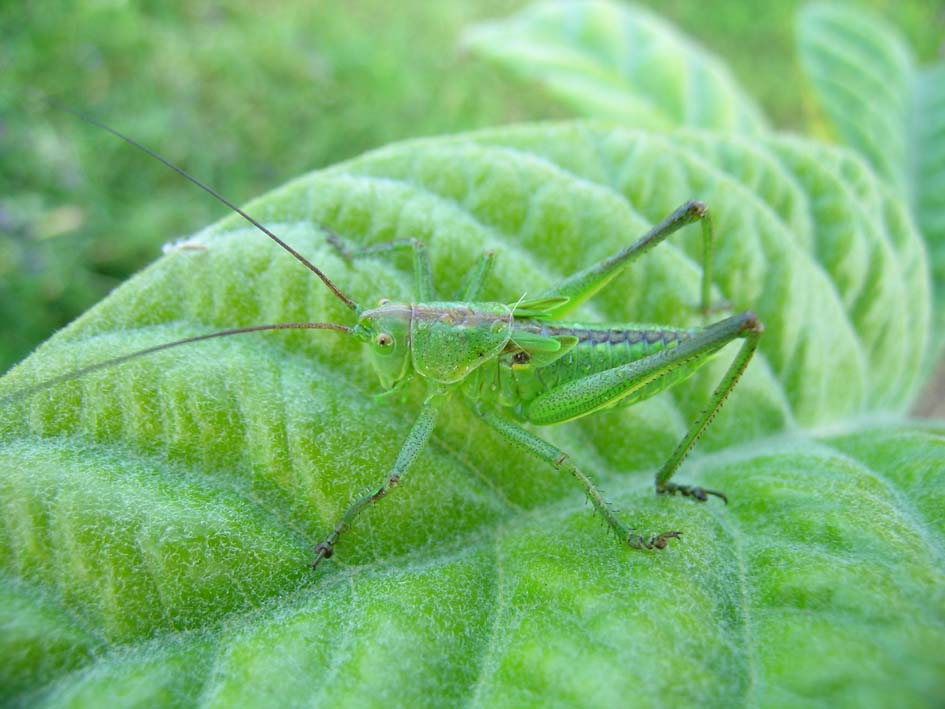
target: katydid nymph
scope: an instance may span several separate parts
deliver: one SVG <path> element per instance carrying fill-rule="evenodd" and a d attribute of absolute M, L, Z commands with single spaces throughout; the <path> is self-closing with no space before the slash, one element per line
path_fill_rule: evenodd
<path fill-rule="evenodd" d="M 483 423 L 551 468 L 572 474 L 619 542 L 635 549 L 661 550 L 683 533 L 674 530 L 642 534 L 621 519 L 594 483 L 567 453 L 539 437 L 525 426 L 546 426 L 574 420 L 604 409 L 629 406 L 653 396 L 687 378 L 733 340 L 743 341 L 706 405 L 656 475 L 654 488 L 658 494 L 682 495 L 704 503 L 712 496 L 728 502 L 723 492 L 671 481 L 675 473 L 740 379 L 759 344 L 763 326 L 752 311 L 730 316 L 699 328 L 578 323 L 562 319 L 610 283 L 628 265 L 684 226 L 699 223 L 702 233 L 701 309 L 706 317 L 710 311 L 713 229 L 707 206 L 697 200 L 686 203 L 626 247 L 544 291 L 511 303 L 484 302 L 481 295 L 497 255 L 488 251 L 473 264 L 454 300 L 441 300 L 434 289 L 430 255 L 422 242 L 411 238 L 357 249 L 325 225 L 326 240 L 352 265 L 361 257 L 405 251 L 412 254 L 416 302 L 394 302 L 382 299 L 376 307 L 364 308 L 344 293 L 321 270 L 266 227 L 206 185 L 132 139 L 92 119 L 81 116 L 160 161 L 237 213 L 317 276 L 352 313 L 351 324 L 313 322 L 279 323 L 231 329 L 169 342 L 83 367 L 4 397 L 1 404 L 78 377 L 163 350 L 213 338 L 286 329 L 329 329 L 355 338 L 364 344 L 383 390 L 393 392 L 418 379 L 426 386 L 426 395 L 416 419 L 390 469 L 378 472 L 378 484 L 353 502 L 316 548 L 312 567 L 333 556 L 337 544 L 362 511 L 382 499 L 403 480 L 428 441 L 447 400 L 460 398 Z"/>

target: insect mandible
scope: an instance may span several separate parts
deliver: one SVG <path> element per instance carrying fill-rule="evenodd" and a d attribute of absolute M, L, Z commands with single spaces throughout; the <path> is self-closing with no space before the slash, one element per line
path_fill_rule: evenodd
<path fill-rule="evenodd" d="M 254 218 L 209 187 L 134 140 L 93 119 L 76 113 L 80 118 L 106 130 L 168 166 L 240 215 L 321 279 L 334 295 L 352 311 L 354 325 L 330 323 L 281 323 L 238 328 L 169 342 L 81 368 L 4 397 L 1 404 L 92 372 L 167 349 L 214 338 L 278 329 L 333 329 L 363 342 L 383 389 L 394 392 L 416 377 L 426 384 L 426 398 L 391 468 L 375 488 L 354 501 L 316 548 L 312 568 L 332 556 L 341 537 L 365 508 L 379 501 L 401 482 L 430 438 L 446 400 L 460 397 L 478 418 L 510 441 L 555 469 L 568 472 L 579 482 L 591 503 L 621 542 L 635 549 L 664 549 L 670 540 L 682 536 L 678 530 L 642 535 L 621 519 L 596 486 L 567 453 L 531 432 L 522 424 L 550 425 L 578 419 L 603 409 L 631 405 L 655 395 L 688 377 L 736 338 L 744 341 L 704 408 L 654 478 L 656 493 L 687 496 L 704 503 L 711 495 L 727 501 L 722 492 L 671 481 L 674 474 L 738 382 L 758 346 L 764 328 L 752 311 L 734 315 L 702 327 L 613 326 L 560 320 L 607 285 L 633 261 L 686 225 L 700 223 L 703 242 L 701 304 L 704 313 L 710 312 L 713 230 L 707 206 L 695 200 L 683 205 L 627 247 L 573 275 L 536 296 L 513 303 L 483 302 L 480 297 L 496 256 L 486 252 L 472 267 L 456 300 L 440 301 L 435 293 L 429 256 L 422 241 L 407 239 L 351 250 L 337 234 L 324 227 L 329 242 L 347 260 L 401 250 L 412 253 L 417 302 L 382 302 L 367 310 L 348 297 L 316 266 Z"/>

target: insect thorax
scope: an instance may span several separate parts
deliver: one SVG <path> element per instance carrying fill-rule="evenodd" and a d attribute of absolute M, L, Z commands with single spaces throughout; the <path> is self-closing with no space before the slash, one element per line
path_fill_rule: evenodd
<path fill-rule="evenodd" d="M 433 302 L 413 304 L 386 303 L 362 314 L 358 324 L 372 334 L 372 361 L 384 387 L 390 388 L 409 374 L 411 369 L 421 376 L 438 383 L 449 384 L 461 381 L 477 368 L 492 360 L 503 351 L 510 339 L 513 322 L 512 310 L 506 305 L 498 303 L 472 303 Z"/>
<path fill-rule="evenodd" d="M 474 370 L 497 357 L 505 348 L 511 336 L 513 321 L 512 310 L 506 305 L 498 303 L 482 303 L 476 304 L 440 302 L 412 305 L 411 336 L 411 349 L 414 369 L 422 376 L 440 383 L 454 383 L 463 380 Z"/>

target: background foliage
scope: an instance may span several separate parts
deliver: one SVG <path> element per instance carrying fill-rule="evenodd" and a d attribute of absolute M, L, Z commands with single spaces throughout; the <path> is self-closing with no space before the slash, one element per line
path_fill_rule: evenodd
<path fill-rule="evenodd" d="M 99 131 L 30 100 L 32 89 L 54 97 L 133 135 L 240 202 L 308 170 L 327 165 L 394 140 L 529 119 L 565 117 L 572 113 L 531 83 L 510 84 L 501 70 L 473 59 L 458 47 L 458 38 L 473 21 L 505 15 L 526 4 L 514 0 L 397 4 L 376 0 L 354 0 L 342 6 L 291 0 L 260 14 L 252 1 L 169 3 L 51 2 L 0 6 L 0 319 L 7 324 L 0 347 L 0 371 L 14 364 L 52 331 L 72 320 L 131 273 L 157 258 L 162 244 L 193 232 L 221 214 L 221 208 L 172 174 Z M 693 0 L 646 2 L 719 55 L 776 126 L 804 130 L 812 122 L 793 43 L 798 0 L 751 6 L 737 0 L 717 0 L 710 11 Z M 903 34 L 920 63 L 932 60 L 942 40 L 941 6 L 933 0 L 870 0 L 861 2 Z"/>
<path fill-rule="evenodd" d="M 902 420 L 931 363 L 938 315 L 925 255 L 936 264 L 936 200 L 916 190 L 937 177 L 940 111 L 933 92 L 916 90 L 930 73 L 889 28 L 856 12 L 821 4 L 799 15 L 799 65 L 749 91 L 768 60 L 748 55 L 733 71 L 654 15 L 608 3 L 546 4 L 503 22 L 469 26 L 466 8 L 441 5 L 406 22 L 396 14 L 365 15 L 414 49 L 418 22 L 455 22 L 456 34 L 412 73 L 341 19 L 319 18 L 351 52 L 352 72 L 374 89 L 367 114 L 316 90 L 277 115 L 319 108 L 340 123 L 311 139 L 326 156 L 376 135 L 414 134 L 517 117 L 628 110 L 619 122 L 572 122 L 505 128 L 397 144 L 296 180 L 251 205 L 360 300 L 410 294 L 409 263 L 379 260 L 348 267 L 325 245 L 318 223 L 365 243 L 409 235 L 426 239 L 444 292 L 485 246 L 502 254 L 490 297 L 511 300 L 608 252 L 694 194 L 711 202 L 720 234 L 717 297 L 760 313 L 768 327 L 760 355 L 683 474 L 734 494 L 727 508 L 647 495 L 650 476 L 705 399 L 725 361 L 668 396 L 541 433 L 573 453 L 642 527 L 685 529 L 684 541 L 659 556 L 617 550 L 566 481 L 497 439 L 456 406 L 402 492 L 362 518 L 324 575 L 306 573 L 311 544 L 392 457 L 410 423 L 420 391 L 397 407 L 372 400 L 372 378 L 355 347 L 332 334 L 220 341 L 206 348 L 153 357 L 5 404 L 0 452 L 1 684 L 6 700 L 55 704 L 332 703 L 617 704 L 629 696 L 651 705 L 934 705 L 943 695 L 945 624 L 945 427 Z M 195 238 L 206 250 L 175 250 L 71 326 L 0 384 L 0 396 L 103 357 L 218 327 L 345 314 L 318 283 L 230 217 Z M 691 234 L 660 248 L 582 313 L 583 317 L 679 323 L 693 320 L 699 241 Z M 88 257 L 92 208 L 15 193 L 10 253 L 27 263 L 59 262 L 58 248 Z M 301 46 L 306 62 L 222 61 L 220 42 L 246 43 L 238 6 L 214 4 L 190 17 L 224 28 L 204 50 L 215 71 L 273 72 L 272 66 L 324 77 L 346 64 L 331 52 L 313 56 L 299 16 L 265 47 Z M 172 13 L 97 6 L 79 17 L 131 28 L 181 65 L 158 75 L 196 101 L 206 93 L 188 75 Z M 772 127 L 808 122 L 784 88 L 786 75 L 812 79 L 805 100 L 815 133 L 850 149 L 775 133 Z M 74 176 L 115 156 L 129 164 L 124 190 L 152 169 L 108 139 L 94 137 Z M 12 122 L 15 150 L 59 134 L 59 120 L 36 108 L 34 125 Z M 720 6 L 727 37 L 765 35 L 765 18 Z M 860 133 L 848 107 L 874 95 L 877 75 L 890 92 L 860 108 L 873 127 Z M 270 134 L 296 160 L 306 160 L 296 134 Z M 157 147 L 177 113 L 150 123 Z M 917 4 L 896 15 L 899 20 L 936 16 Z M 426 104 L 405 118 L 403 92 Z M 200 146 L 229 138 L 212 123 Z M 386 100 L 399 120 L 377 121 Z M 867 50 L 863 63 L 836 49 Z M 880 129 L 889 134 L 889 151 L 873 138 Z M 913 164 L 917 134 L 924 162 Z M 28 172 L 27 160 L 4 163 Z"/>

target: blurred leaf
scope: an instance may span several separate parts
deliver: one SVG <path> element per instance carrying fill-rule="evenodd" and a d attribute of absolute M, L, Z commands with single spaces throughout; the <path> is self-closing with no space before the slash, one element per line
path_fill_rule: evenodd
<path fill-rule="evenodd" d="M 811 81 L 831 128 L 837 132 L 841 141 L 859 150 L 880 174 L 902 191 L 906 191 L 911 176 L 907 174 L 909 149 L 907 128 L 910 124 L 914 70 L 912 54 L 895 33 L 861 10 L 846 6 L 815 3 L 807 6 L 798 16 L 798 47 L 801 63 Z"/>
<path fill-rule="evenodd" d="M 577 2 L 554 1 L 535 4 L 509 19 L 477 25 L 465 35 L 466 45 L 526 78 L 537 80 L 583 115 L 617 121 L 630 127 L 657 129 L 679 126 L 736 131 L 743 134 L 758 134 L 765 129 L 765 120 L 753 101 L 742 92 L 724 65 L 671 26 L 642 8 L 615 3 L 593 0 Z"/>
<path fill-rule="evenodd" d="M 156 164 L 149 166 L 125 146 L 67 116 L 32 109 L 26 92 L 39 90 L 135 136 L 239 202 L 304 171 L 344 159 L 394 140 L 524 120 L 569 117 L 568 108 L 538 85 L 506 81 L 500 65 L 471 59 L 455 49 L 457 37 L 468 24 L 518 10 L 524 0 L 479 0 L 475 3 L 369 0 L 348 0 L 342 4 L 284 0 L 260 14 L 254 0 L 204 0 L 185 4 L 50 0 L 42 3 L 0 3 L 0 175 L 0 319 L 8 325 L 0 342 L 0 370 L 4 370 L 158 254 L 161 245 L 216 219 L 220 208 Z M 651 9 L 666 14 L 724 58 L 777 125 L 801 126 L 798 74 L 791 55 L 794 13 L 801 0 L 749 5 L 742 0 L 715 0 L 709 13 L 701 0 L 644 0 Z M 919 56 L 932 57 L 941 40 L 938 0 L 858 0 L 858 5 L 877 10 L 907 35 Z M 43 225 L 30 223 L 67 204 L 83 209 L 83 226 L 53 243 L 35 244 Z M 38 202 L 31 218 L 7 231 L 10 202 Z"/>
<path fill-rule="evenodd" d="M 433 3 L 393 4 L 385 0 L 349 0 L 343 4 L 285 0 L 260 13 L 256 0 L 199 0 L 190 4 L 50 0 L 42 3 L 0 3 L 0 293 L 0 318 L 7 326 L 0 341 L 0 371 L 4 371 L 57 329 L 65 325 L 158 255 L 162 245 L 219 218 L 222 208 L 178 177 L 103 132 L 34 100 L 35 95 L 52 97 L 131 135 L 239 203 L 303 172 L 350 157 L 394 140 L 497 124 L 525 116 L 564 116 L 547 109 L 543 91 L 507 86 L 493 66 L 467 60 L 455 50 L 462 27 L 508 7 L 508 0 L 480 0 L 475 3 Z M 42 242 L 63 208 L 81 208 L 84 219 L 77 229 L 52 242 Z"/>
<path fill-rule="evenodd" d="M 826 129 L 844 143 L 858 150 L 891 186 L 908 198 L 915 219 L 929 246 L 936 301 L 936 350 L 945 345 L 945 63 L 941 62 L 919 71 L 911 52 L 896 32 L 858 7 L 828 4 L 809 5 L 798 18 L 798 43 L 800 57 L 826 121 Z"/>
<path fill-rule="evenodd" d="M 356 343 L 329 331 L 222 339 L 143 358 L 11 400 L 0 409 L 0 564 L 9 589 L 5 619 L 36 616 L 37 631 L 9 633 L 27 659 L 8 668 L 4 692 L 24 703 L 256 704 L 619 704 L 631 695 L 641 704 L 792 703 L 813 697 L 825 704 L 930 704 L 943 690 L 945 636 L 945 484 L 945 430 L 856 426 L 858 416 L 907 407 L 921 364 L 921 346 L 905 342 L 904 330 L 926 338 L 923 250 L 902 204 L 851 154 L 792 138 L 750 139 L 684 131 L 660 136 L 578 122 L 509 128 L 395 145 L 296 180 L 248 207 L 361 303 L 411 297 L 410 259 L 377 258 L 346 264 L 325 242 L 321 224 L 362 245 L 413 236 L 428 243 L 440 292 L 451 293 L 483 249 L 500 255 L 486 297 L 510 302 L 622 247 L 687 198 L 708 200 L 717 228 L 716 296 L 737 310 L 756 309 L 767 326 L 760 354 L 679 477 L 723 489 L 733 497 L 729 507 L 652 496 L 651 473 L 668 455 L 726 366 L 726 354 L 667 396 L 538 432 L 569 451 L 610 493 L 625 517 L 644 533 L 680 529 L 685 537 L 659 555 L 621 549 L 600 527 L 573 484 L 490 432 L 456 401 L 400 490 L 361 516 L 317 576 L 306 571 L 312 548 L 355 496 L 378 482 L 400 447 L 423 392 L 415 387 L 404 404 L 372 398 L 378 387 Z M 193 238 L 206 249 L 177 249 L 121 288 L 0 381 L 0 397 L 86 364 L 176 338 L 239 325 L 312 319 L 349 323 L 351 314 L 316 279 L 262 236 L 232 217 Z M 586 320 L 697 323 L 700 236 L 693 227 L 646 255 L 579 314 Z M 795 424 L 846 431 L 830 437 L 804 435 Z"/>

